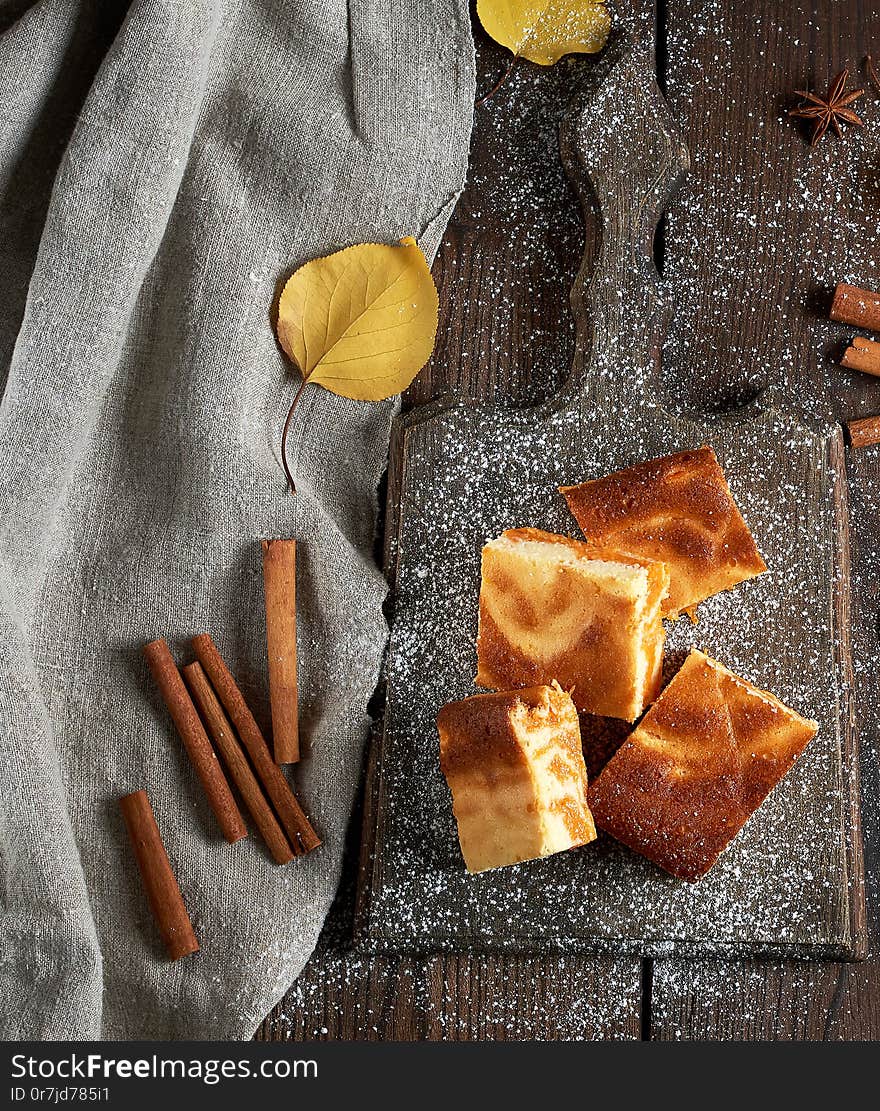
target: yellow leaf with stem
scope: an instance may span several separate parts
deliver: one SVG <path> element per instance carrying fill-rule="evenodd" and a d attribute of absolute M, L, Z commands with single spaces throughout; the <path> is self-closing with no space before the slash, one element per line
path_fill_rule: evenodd
<path fill-rule="evenodd" d="M 374 401 L 388 398 L 406 389 L 433 352 L 438 318 L 438 295 L 427 262 L 414 239 L 405 237 L 398 246 L 372 243 L 358 244 L 304 264 L 288 280 L 279 299 L 277 327 L 278 340 L 304 379 L 285 423 L 281 458 L 292 489 L 294 484 L 286 461 L 285 443 L 292 415 L 305 384 L 312 383 L 350 399 Z"/>
<path fill-rule="evenodd" d="M 567 53 L 596 53 L 604 47 L 610 30 L 611 18 L 603 0 L 478 0 L 477 10 L 481 23 L 489 35 L 515 55 L 544 66 L 552 65 Z"/>

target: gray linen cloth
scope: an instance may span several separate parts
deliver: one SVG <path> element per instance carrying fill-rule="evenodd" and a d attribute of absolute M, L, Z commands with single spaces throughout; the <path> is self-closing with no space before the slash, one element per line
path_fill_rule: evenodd
<path fill-rule="evenodd" d="M 474 95 L 473 53 L 466 0 L 135 0 L 126 14 L 102 3 L 43 0 L 0 6 L 0 460 L 0 1037 L 17 1038 L 238 1038 L 248 1036 L 298 973 L 313 947 L 335 889 L 385 637 L 383 578 L 372 557 L 378 480 L 383 470 L 394 403 L 355 404 L 313 387 L 299 410 L 289 441 L 299 496 L 286 493 L 278 452 L 279 433 L 296 380 L 274 340 L 270 313 L 278 282 L 305 260 L 351 243 L 416 235 L 430 259 L 464 181 Z M 316 852 L 281 869 L 273 865 L 256 833 L 233 847 L 224 843 L 140 655 L 144 641 L 163 634 L 182 660 L 192 634 L 210 630 L 262 722 L 268 722 L 260 537 L 297 537 L 303 761 L 295 773 L 296 788 L 326 843 Z M 196 957 L 166 962 L 142 893 L 117 806 L 120 794 L 147 788 L 203 948 Z"/>

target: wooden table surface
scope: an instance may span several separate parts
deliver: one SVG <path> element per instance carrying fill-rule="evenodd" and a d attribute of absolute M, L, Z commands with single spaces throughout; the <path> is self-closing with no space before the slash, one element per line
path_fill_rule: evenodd
<path fill-rule="evenodd" d="M 656 257 L 677 304 L 657 388 L 672 409 L 703 411 L 736 406 L 771 381 L 782 386 L 787 405 L 842 421 L 880 411 L 880 381 L 841 369 L 836 362 L 852 330 L 827 321 L 828 294 L 838 279 L 880 289 L 880 94 L 869 86 L 862 65 L 866 53 L 880 53 L 880 0 L 659 0 L 634 0 L 626 18 L 643 50 L 656 50 L 658 75 L 693 157 L 693 171 L 657 235 Z M 853 554 L 853 633 L 872 956 L 857 964 L 549 956 L 531 957 L 457 955 L 372 957 L 350 948 L 359 823 L 353 820 L 343 886 L 317 951 L 288 996 L 265 1021 L 259 1036 L 265 1039 L 747 1039 L 880 1039 L 880 957 L 876 956 L 878 843 L 878 715 L 880 684 L 880 450 L 880 446 L 849 453 Z M 568 96 L 590 59 L 568 58 L 549 70 L 521 63 L 493 100 L 476 110 L 468 187 L 456 210 L 434 267 L 442 309 L 435 357 L 404 400 L 411 408 L 448 389 L 464 396 L 532 403 L 553 393 L 568 373 L 574 341 L 567 294 L 584 252 L 596 244 L 595 220 L 584 219 L 560 166 L 555 132 Z M 824 89 L 844 65 L 868 91 L 859 104 L 866 128 L 825 139 L 812 152 L 784 110 L 797 104 L 794 88 Z M 507 59 L 476 25 L 479 95 L 491 87 Z M 388 496 L 395 497 L 395 458 L 392 451 Z"/>

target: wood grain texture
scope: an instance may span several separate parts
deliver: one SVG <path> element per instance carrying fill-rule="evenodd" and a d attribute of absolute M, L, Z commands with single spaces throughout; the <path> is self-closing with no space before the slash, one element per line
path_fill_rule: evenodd
<path fill-rule="evenodd" d="M 840 422 L 880 411 L 880 388 L 867 377 L 834 366 L 854 331 L 825 321 L 834 287 L 840 280 L 878 289 L 877 197 L 868 180 L 880 146 L 877 100 L 870 90 L 863 100 L 866 129 L 811 152 L 781 111 L 794 104 L 792 88 L 824 88 L 830 76 L 849 64 L 856 87 L 864 83 L 860 65 L 866 51 L 878 52 L 875 36 L 880 7 L 874 0 L 837 5 L 823 1 L 797 7 L 713 2 L 711 24 L 694 25 L 692 4 L 674 0 L 668 4 L 668 96 L 694 156 L 690 193 L 671 213 L 666 239 L 667 275 L 678 291 L 678 310 L 664 355 L 664 393 L 688 408 L 717 408 L 775 379 L 796 408 L 827 411 Z M 854 698 L 861 744 L 865 848 L 869 889 L 871 957 L 861 965 L 743 962 L 654 962 L 650 1035 L 662 1039 L 877 1039 L 880 1035 L 880 963 L 877 959 L 878 789 L 878 565 L 880 448 L 869 448 L 849 456 L 853 584 L 853 655 L 857 663 Z"/>
<path fill-rule="evenodd" d="M 511 1040 L 637 1040 L 640 1036 L 641 981 L 628 959 L 617 961 L 504 956 L 360 957 L 350 952 L 321 950 L 314 956 L 285 1000 L 264 1023 L 260 1033 L 261 1040 L 435 1040 L 440 1041 Z"/>
<path fill-rule="evenodd" d="M 430 961 L 431 995 L 436 1010 L 429 1036 L 446 1040 L 631 1040 L 640 1038 L 641 981 L 633 973 L 632 961 L 626 958 L 589 960 L 566 957 L 450 956 L 437 956 Z"/>

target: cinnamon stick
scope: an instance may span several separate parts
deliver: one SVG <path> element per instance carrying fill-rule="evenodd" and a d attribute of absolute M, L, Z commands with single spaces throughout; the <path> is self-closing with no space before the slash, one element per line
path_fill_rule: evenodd
<path fill-rule="evenodd" d="M 191 644 L 196 655 L 233 724 L 250 758 L 257 776 L 269 797 L 294 851 L 298 856 L 317 848 L 321 843 L 300 806 L 280 768 L 273 760 L 262 734 L 245 700 L 209 634 L 202 634 L 192 639 Z"/>
<path fill-rule="evenodd" d="M 871 330 L 880 330 L 880 294 L 843 283 L 839 283 L 836 287 L 830 312 L 831 319 Z"/>
<path fill-rule="evenodd" d="M 150 907 L 171 961 L 198 951 L 199 945 L 161 838 L 146 790 L 140 790 L 120 798 L 119 803 Z"/>
<path fill-rule="evenodd" d="M 279 864 L 286 864 L 294 858 L 294 854 L 253 773 L 242 749 L 201 665 L 195 662 L 182 668 L 185 681 L 204 720 L 215 746 L 222 758 L 274 860 Z"/>
<path fill-rule="evenodd" d="M 277 764 L 298 762 L 299 757 L 296 616 L 295 568 L 296 556 L 296 540 L 262 540 L 269 681 L 274 757 Z"/>
<path fill-rule="evenodd" d="M 857 448 L 865 447 L 873 444 L 880 443 L 880 415 L 851 421 L 847 425 L 852 447 Z"/>
<path fill-rule="evenodd" d="M 165 640 L 160 638 L 148 643 L 143 650 L 152 674 L 199 779 L 225 839 L 231 844 L 247 836 L 247 830 L 229 786 Z"/>
<path fill-rule="evenodd" d="M 880 343 L 861 336 L 855 336 L 850 345 L 846 350 L 841 361 L 845 367 L 880 377 Z"/>

